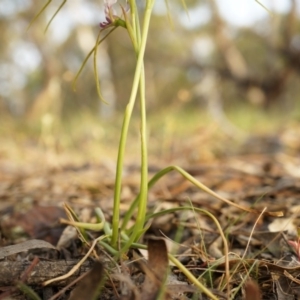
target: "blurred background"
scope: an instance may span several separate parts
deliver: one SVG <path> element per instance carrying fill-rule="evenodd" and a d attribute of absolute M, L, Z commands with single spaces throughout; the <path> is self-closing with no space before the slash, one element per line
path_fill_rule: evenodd
<path fill-rule="evenodd" d="M 300 3 L 296 0 L 270 0 L 259 3 L 253 0 L 187 0 L 185 9 L 180 1 L 156 1 L 150 30 L 145 59 L 147 83 L 147 106 L 149 114 L 149 136 L 153 154 L 167 157 L 170 162 L 182 155 L 189 161 L 199 161 L 212 159 L 227 151 L 221 149 L 228 137 L 234 141 L 241 139 L 245 142 L 253 132 L 260 134 L 268 134 L 276 146 L 283 144 L 296 151 L 299 147 L 300 97 Z M 52 1 L 47 8 L 27 30 L 30 23 L 46 2 L 34 0 L 0 0 L 0 119 L 2 146 L 0 156 L 7 157 L 11 154 L 11 148 L 30 147 L 37 144 L 56 153 L 69 149 L 81 148 L 81 152 L 92 157 L 98 157 L 103 152 L 115 155 L 123 112 L 129 97 L 135 65 L 135 55 L 126 31 L 120 27 L 102 43 L 98 51 L 98 66 L 103 96 L 109 104 L 102 104 L 97 95 L 91 58 L 77 81 L 75 92 L 71 85 L 85 57 L 94 46 L 99 29 L 99 23 L 104 21 L 103 0 L 67 0 L 45 33 L 48 22 L 63 2 L 56 0 Z M 132 127 L 133 138 L 137 138 L 139 125 L 136 109 Z M 98 145 L 94 151 L 83 149 L 97 141 Z M 205 151 L 203 145 L 212 144 L 212 149 Z"/>

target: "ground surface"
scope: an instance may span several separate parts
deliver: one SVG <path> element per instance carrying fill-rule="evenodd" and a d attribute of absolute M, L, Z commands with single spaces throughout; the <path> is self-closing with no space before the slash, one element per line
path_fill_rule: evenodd
<path fill-rule="evenodd" d="M 150 258 L 147 265 L 144 252 L 130 251 L 118 267 L 112 264 L 108 254 L 100 247 L 92 253 L 77 273 L 66 279 L 43 288 L 42 282 L 66 273 L 87 253 L 88 249 L 82 245 L 75 230 L 68 237 L 68 242 L 58 249 L 54 249 L 66 228 L 58 221 L 66 217 L 63 206 L 66 202 L 78 215 L 82 222 L 95 222 L 94 207 L 100 207 L 109 221 L 112 217 L 115 164 L 113 158 L 104 156 L 97 160 L 77 159 L 68 152 L 59 150 L 51 141 L 51 136 L 42 136 L 39 143 L 26 139 L 6 145 L 0 154 L 0 215 L 1 219 L 0 278 L 0 299 L 34 299 L 20 292 L 20 285 L 16 288 L 16 282 L 22 282 L 38 293 L 41 299 L 56 299 L 55 294 L 94 267 L 101 278 L 106 271 L 110 274 L 101 295 L 101 299 L 157 299 L 157 292 L 163 280 L 157 273 L 163 272 L 166 259 L 164 245 L 173 252 L 183 265 L 219 299 L 226 299 L 229 293 L 234 299 L 300 299 L 300 254 L 296 229 L 300 226 L 300 167 L 299 126 L 281 133 L 248 138 L 233 149 L 234 140 L 220 136 L 207 143 L 211 134 L 217 134 L 213 125 L 190 138 L 168 141 L 150 154 L 149 176 L 171 163 L 178 163 L 197 180 L 221 196 L 241 206 L 255 209 L 257 213 L 247 213 L 212 196 L 198 188 L 174 171 L 163 178 L 149 191 L 148 212 L 191 205 L 209 212 L 217 218 L 226 237 L 229 253 L 224 252 L 224 245 L 217 227 L 208 215 L 194 211 L 174 212 L 154 219 L 145 237 L 145 243 L 149 243 Z M 207 296 L 199 294 L 181 270 L 171 265 L 167 281 L 165 299 L 193 299 L 207 299 Z M 126 212 L 139 190 L 139 163 L 130 158 L 124 169 L 121 212 Z M 81 299 L 83 289 L 87 300 L 92 287 L 85 290 L 82 288 L 75 290 L 71 299 Z M 272 212 L 283 212 L 283 218 L 258 213 L 265 211 Z M 229 260 L 230 278 L 226 277 L 224 253 Z M 73 286 L 56 298 L 67 299 Z M 152 237 L 166 237 L 163 246 Z M 7 248 L 7 246 L 27 242 L 20 247 Z M 100 265 L 95 264 L 95 256 L 102 261 Z M 97 238 L 97 234 L 92 233 L 91 239 Z"/>

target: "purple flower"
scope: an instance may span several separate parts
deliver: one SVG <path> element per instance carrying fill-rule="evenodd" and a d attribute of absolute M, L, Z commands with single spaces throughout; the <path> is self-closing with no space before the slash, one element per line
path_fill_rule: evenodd
<path fill-rule="evenodd" d="M 118 18 L 114 9 L 113 10 L 113 5 L 118 1 L 116 0 L 104 0 L 104 2 L 105 10 L 104 8 L 105 16 L 106 21 L 100 23 L 100 26 L 101 28 L 105 28 L 113 24 L 116 18 Z"/>
<path fill-rule="evenodd" d="M 105 8 L 104 10 L 105 16 L 106 21 L 102 22 L 99 24 L 102 29 L 104 29 L 111 26 L 121 26 L 125 28 L 126 28 L 126 23 L 123 19 L 119 17 L 113 7 L 113 5 L 117 3 L 118 0 L 104 0 L 104 4 Z M 125 14 L 130 10 L 130 7 L 128 3 L 126 3 L 125 9 L 122 5 L 121 8 L 121 9 L 124 15 Z"/>

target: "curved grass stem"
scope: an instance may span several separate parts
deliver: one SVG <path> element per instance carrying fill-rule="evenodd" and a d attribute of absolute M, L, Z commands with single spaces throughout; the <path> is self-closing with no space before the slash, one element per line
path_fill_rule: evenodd
<path fill-rule="evenodd" d="M 169 166 L 160 171 L 154 175 L 148 184 L 148 190 L 161 178 L 168 173 L 174 170 L 181 174 L 185 178 L 192 183 L 197 187 L 207 193 L 219 200 L 224 202 L 246 212 L 252 213 L 259 214 L 260 212 L 254 209 L 253 209 L 239 205 L 219 195 L 213 191 L 197 180 L 183 169 L 177 166 Z M 121 228 L 123 230 L 125 230 L 127 225 L 139 203 L 140 199 L 140 194 L 135 199 L 127 212 L 124 217 Z M 264 212 L 264 214 L 272 216 L 279 217 L 283 216 L 283 213 L 280 211 L 276 212 Z"/>
<path fill-rule="evenodd" d="M 218 298 L 207 288 L 198 280 L 194 276 L 183 264 L 172 255 L 170 254 L 168 254 L 169 260 L 173 262 L 190 281 L 191 282 L 203 293 L 211 299 L 216 300 L 218 300 Z"/>
<path fill-rule="evenodd" d="M 96 45 L 90 50 L 90 51 L 85 58 L 80 68 L 76 74 L 76 75 L 73 81 L 72 86 L 72 87 L 75 92 L 76 88 L 75 89 L 77 81 L 77 80 L 83 69 L 87 62 L 87 61 L 89 58 L 93 53 L 95 51 Z M 99 40 L 97 45 L 98 45 L 106 39 L 117 27 L 113 27 L 101 40 Z M 102 32 L 101 29 L 100 32 Z"/>
<path fill-rule="evenodd" d="M 62 2 L 51 18 L 48 23 L 46 27 L 44 32 L 46 33 L 52 22 L 56 16 L 65 4 L 67 1 L 68 0 L 63 0 Z"/>

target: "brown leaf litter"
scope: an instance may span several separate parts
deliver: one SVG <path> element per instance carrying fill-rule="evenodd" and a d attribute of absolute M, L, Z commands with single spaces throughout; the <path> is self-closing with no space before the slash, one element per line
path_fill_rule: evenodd
<path fill-rule="evenodd" d="M 297 229 L 300 225 L 300 208 L 299 204 L 300 184 L 298 171 L 300 164 L 296 157 L 281 153 L 266 154 L 260 153 L 228 157 L 205 164 L 188 165 L 185 170 L 216 193 L 240 205 L 260 211 L 284 211 L 284 218 L 242 212 L 237 208 L 224 203 L 198 189 L 174 171 L 158 182 L 149 192 L 148 210 L 152 212 L 189 205 L 209 211 L 218 219 L 226 236 L 229 248 L 230 282 L 225 281 L 224 246 L 214 222 L 206 215 L 192 211 L 177 211 L 151 220 L 151 226 L 143 239 L 145 244 L 148 240 L 148 257 L 144 257 L 142 252 L 133 249 L 117 265 L 103 248 L 97 245 L 87 261 L 69 278 L 46 287 L 41 284 L 46 281 L 68 273 L 88 251 L 73 232 L 67 236 L 68 242 L 57 248 L 58 241 L 67 229 L 58 222 L 65 214 L 62 207 L 65 202 L 76 212 L 82 222 L 96 222 L 93 209 L 100 206 L 107 220 L 111 220 L 114 179 L 114 169 L 108 164 L 63 165 L 59 167 L 35 166 L 16 167 L 0 160 L 0 224 L 1 228 L 0 255 L 0 300 L 9 295 L 15 299 L 25 299 L 23 294 L 15 286 L 25 272 L 23 283 L 35 290 L 42 299 L 83 299 L 92 299 L 102 286 L 98 299 L 173 299 L 192 299 L 193 295 L 201 299 L 208 299 L 191 284 L 182 271 L 168 262 L 167 252 L 172 252 L 189 271 L 219 299 L 226 299 L 227 286 L 233 299 L 299 299 L 300 262 L 298 252 L 291 242 L 297 243 Z M 139 168 L 133 164 L 125 168 L 121 207 L 122 214 L 127 211 L 139 188 Z M 152 164 L 149 171 L 153 175 L 159 168 Z M 91 238 L 96 238 L 97 234 L 91 233 Z M 63 289 L 69 284 L 69 289 Z"/>

